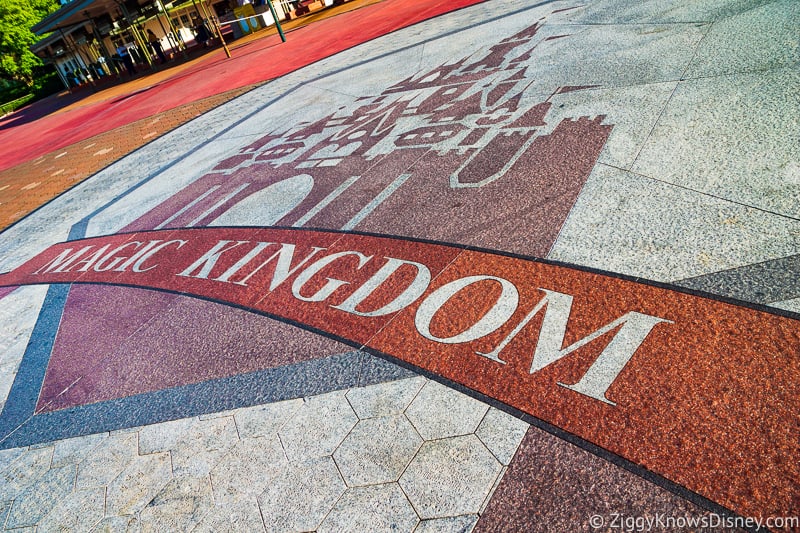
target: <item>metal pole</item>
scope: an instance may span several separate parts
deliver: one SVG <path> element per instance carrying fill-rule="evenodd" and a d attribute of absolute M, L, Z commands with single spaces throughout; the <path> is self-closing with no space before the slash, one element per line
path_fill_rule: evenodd
<path fill-rule="evenodd" d="M 221 43 L 228 58 L 232 57 L 230 52 L 224 39 L 221 28 L 216 17 L 212 17 L 212 21 L 219 36 Z"/>
<path fill-rule="evenodd" d="M 87 18 L 91 24 L 95 38 L 98 42 L 101 54 L 105 60 L 104 64 L 106 69 L 113 68 L 116 72 L 116 65 L 113 65 L 114 62 L 106 47 L 102 36 L 101 36 L 94 19 L 91 18 L 88 11 L 84 11 L 84 14 Z M 111 71 L 106 74 L 111 76 Z"/>
<path fill-rule="evenodd" d="M 184 59 L 188 59 L 188 55 L 185 43 L 180 33 L 176 29 L 172 23 L 169 12 L 167 10 L 162 0 L 157 0 L 157 1 L 166 17 L 168 25 L 180 44 L 178 49 L 182 48 Z"/>
<path fill-rule="evenodd" d="M 277 30 L 280 36 L 282 42 L 287 42 L 281 25 L 271 0 L 266 0 L 266 2 L 276 25 Z"/>

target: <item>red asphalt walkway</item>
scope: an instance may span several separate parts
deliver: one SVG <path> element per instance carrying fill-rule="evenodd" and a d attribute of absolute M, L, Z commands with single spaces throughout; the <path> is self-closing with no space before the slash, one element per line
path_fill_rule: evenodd
<path fill-rule="evenodd" d="M 167 110 L 220 93 L 273 79 L 359 44 L 436 16 L 482 2 L 484 0 L 387 0 L 311 24 L 288 33 L 287 43 L 281 43 L 278 35 L 271 35 L 238 48 L 229 60 L 221 49 L 211 53 L 192 67 L 151 87 L 122 96 L 49 115 L 37 120 L 0 131 L 0 145 L 7 147 L 0 155 L 0 170 L 4 170 L 58 149 Z"/>

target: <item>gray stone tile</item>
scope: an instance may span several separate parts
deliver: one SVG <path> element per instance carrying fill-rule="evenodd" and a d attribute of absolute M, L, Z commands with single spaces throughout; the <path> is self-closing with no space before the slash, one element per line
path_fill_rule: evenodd
<path fill-rule="evenodd" d="M 377 532 L 392 531 L 412 531 L 417 524 L 419 519 L 400 487 L 395 483 L 352 488 L 342 496 L 337 504 L 318 529 L 318 533 L 344 533 L 348 532 L 359 533 L 367 531 Z"/>
<path fill-rule="evenodd" d="M 198 477 L 207 475 L 239 440 L 234 420 L 231 416 L 204 421 L 197 421 L 178 441 L 172 450 L 173 469 L 176 475 L 186 475 Z"/>
<path fill-rule="evenodd" d="M 333 456 L 348 486 L 370 485 L 397 481 L 402 473 L 421 445 L 423 440 L 404 415 L 400 414 L 362 420 L 357 424 L 337 449 Z"/>
<path fill-rule="evenodd" d="M 266 436 L 277 432 L 303 404 L 302 398 L 290 400 L 236 410 L 234 416 L 239 434 L 241 438 Z"/>
<path fill-rule="evenodd" d="M 55 531 L 88 532 L 100 523 L 104 517 L 105 497 L 105 488 L 98 487 L 96 488 L 73 492 L 56 504 L 53 508 L 38 524 L 38 531 Z"/>
<path fill-rule="evenodd" d="M 137 457 L 137 434 L 122 434 L 109 437 L 95 447 L 79 465 L 76 483 L 76 489 L 82 489 L 107 485 L 123 471 L 127 465 Z"/>
<path fill-rule="evenodd" d="M 27 451 L 27 448 L 23 447 L 21 448 L 11 448 L 3 450 L 0 450 L 0 473 L 4 472 L 9 466 Z"/>
<path fill-rule="evenodd" d="M 351 389 L 347 392 L 346 396 L 359 419 L 363 419 L 402 413 L 408 406 L 425 383 L 426 379 L 422 377 L 416 377 Z"/>
<path fill-rule="evenodd" d="M 478 514 L 481 515 L 484 513 L 487 507 L 492 500 L 497 489 L 502 479 L 508 471 L 508 466 L 503 466 L 500 473 L 497 477 L 492 487 L 487 494 L 482 504 Z"/>
<path fill-rule="evenodd" d="M 797 126 L 800 121 L 800 106 L 791 105 L 800 90 L 800 69 L 790 68 L 763 73 L 707 78 L 681 82 L 632 168 L 634 172 L 690 189 L 796 218 L 800 212 L 800 145 L 797 141 Z"/>
<path fill-rule="evenodd" d="M 267 531 L 311 531 L 316 529 L 346 489 L 345 484 L 332 458 L 324 457 L 300 466 L 292 466 L 281 472 L 279 476 L 272 481 L 258 499 L 264 521 Z"/>
<path fill-rule="evenodd" d="M 477 430 L 476 435 L 503 465 L 508 465 L 528 429 L 529 425 L 521 420 L 495 408 L 490 408 Z"/>
<path fill-rule="evenodd" d="M 139 522 L 138 516 L 129 515 L 127 516 L 117 516 L 107 517 L 97 524 L 92 531 L 94 533 L 140 533 L 141 530 Z"/>
<path fill-rule="evenodd" d="M 35 483 L 17 497 L 6 520 L 5 527 L 9 529 L 35 526 L 57 503 L 68 495 L 73 490 L 77 468 L 73 465 L 51 469 Z"/>
<path fill-rule="evenodd" d="M 150 425 L 142 427 L 139 431 L 139 453 L 143 455 L 158 452 L 168 451 L 176 448 L 181 438 L 185 436 L 192 426 L 197 420 L 197 418 L 184 418 Z"/>
<path fill-rule="evenodd" d="M 790 300 L 800 296 L 800 278 L 797 274 L 800 270 L 800 254 L 765 262 L 748 265 L 733 269 L 716 272 L 697 277 L 681 280 L 675 283 L 681 286 L 751 302 L 760 303 L 766 303 Z"/>
<path fill-rule="evenodd" d="M 191 531 L 214 505 L 210 481 L 209 477 L 194 477 L 182 476 L 171 479 L 166 485 L 141 512 L 139 516 L 142 531 L 157 533 L 167 531 Z"/>
<path fill-rule="evenodd" d="M 416 372 L 389 362 L 379 357 L 365 353 L 360 371 L 358 387 L 360 387 L 411 378 L 418 376 Z"/>
<path fill-rule="evenodd" d="M 343 391 L 338 391 L 304 399 L 304 403 L 279 432 L 280 438 L 290 462 L 296 463 L 332 454 L 345 437 L 355 425 L 358 419 L 347 400 Z"/>
<path fill-rule="evenodd" d="M 16 499 L 18 495 L 32 485 L 49 470 L 53 452 L 53 447 L 27 450 L 13 461 L 0 476 L 0 501 Z"/>
<path fill-rule="evenodd" d="M 758 70 L 758 71 L 795 65 L 800 61 L 800 38 L 797 31 L 800 26 L 800 4 L 793 0 L 784 0 L 769 3 L 717 21 L 713 25 L 710 31 L 699 46 L 695 57 L 685 73 L 685 78 L 704 77 Z"/>
<path fill-rule="evenodd" d="M 707 25 L 697 24 L 674 24 L 564 25 L 547 24 L 541 31 L 542 36 L 569 36 L 562 38 L 542 41 L 535 49 L 525 76 L 533 81 L 528 91 L 552 94 L 557 89 L 564 86 L 583 86 L 596 85 L 606 88 L 659 83 L 679 80 L 690 61 L 698 44 L 708 29 Z"/>
<path fill-rule="evenodd" d="M 488 409 L 487 405 L 462 393 L 433 381 L 428 381 L 423 387 L 406 411 L 406 416 L 425 440 L 437 439 L 472 433 L 476 430 Z"/>
<path fill-rule="evenodd" d="M 587 89 L 556 94 L 551 97 L 552 106 L 546 117 L 548 125 L 540 134 L 546 134 L 563 120 L 573 120 L 577 117 L 584 116 L 591 117 L 604 116 L 603 124 L 614 126 L 599 157 L 598 162 L 626 169 L 630 168 L 677 85 L 677 80 L 662 83 L 644 84 L 625 87 Z"/>
<path fill-rule="evenodd" d="M 623 0 L 603 0 L 585 4 L 579 9 L 567 13 L 570 20 L 578 22 L 597 23 L 680 22 L 710 22 L 729 12 L 732 4 L 737 4 L 728 0 L 709 0 L 701 2 L 687 2 L 683 0 L 646 0 L 635 2 L 630 2 Z"/>
<path fill-rule="evenodd" d="M 277 436 L 273 435 L 265 437 L 249 438 L 240 440 L 211 472 L 211 479 L 215 502 L 219 504 L 224 503 L 232 503 L 243 498 L 257 497 L 288 465 L 286 457 Z"/>
<path fill-rule="evenodd" d="M 4 501 L 0 503 L 0 526 L 4 525 L 13 504 L 13 501 Z"/>
<path fill-rule="evenodd" d="M 478 515 L 465 515 L 464 516 L 436 519 L 424 520 L 419 523 L 413 533 L 468 533 L 472 531 L 478 519 Z"/>
<path fill-rule="evenodd" d="M 795 299 L 777 302 L 770 303 L 770 306 L 789 311 L 797 313 L 800 313 L 800 298 L 795 298 Z"/>
<path fill-rule="evenodd" d="M 799 222 L 745 207 L 599 164 L 592 173 L 563 227 L 548 258 L 659 281 L 673 281 L 783 257 L 798 253 Z"/>
<path fill-rule="evenodd" d="M 193 533 L 239 533 L 244 532 L 253 533 L 264 532 L 264 526 L 258 505 L 254 497 L 248 497 L 233 503 L 219 505 L 211 509 L 193 531 Z"/>
<path fill-rule="evenodd" d="M 109 437 L 108 433 L 98 433 L 79 437 L 71 438 L 59 441 L 54 444 L 54 451 L 52 461 L 52 467 L 58 467 L 70 464 L 77 464 L 84 460 L 87 456 L 98 445 Z"/>
<path fill-rule="evenodd" d="M 106 511 L 107 515 L 127 515 L 140 512 L 162 489 L 172 477 L 171 461 L 169 452 L 139 456 L 127 466 L 125 470 L 109 484 L 107 490 Z"/>
<path fill-rule="evenodd" d="M 501 470 L 501 465 L 475 435 L 468 435 L 439 440 L 425 442 L 398 482 L 422 519 L 450 517 L 468 514 L 477 514 L 488 493 L 492 488 Z"/>

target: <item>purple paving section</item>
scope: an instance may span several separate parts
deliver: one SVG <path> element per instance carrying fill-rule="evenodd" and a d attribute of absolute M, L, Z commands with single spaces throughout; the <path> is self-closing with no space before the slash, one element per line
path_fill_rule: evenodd
<path fill-rule="evenodd" d="M 538 428 L 531 427 L 525 437 L 486 510 L 480 517 L 474 533 L 580 531 L 645 531 L 636 520 L 651 519 L 674 520 L 674 526 L 681 526 L 679 519 L 706 520 L 709 525 L 720 519 L 707 511 L 631 473 Z M 720 531 L 718 527 L 703 528 L 687 525 L 683 527 L 663 527 L 664 530 L 679 532 Z M 601 517 L 605 523 L 592 525 L 589 519 Z M 661 524 L 651 531 L 662 531 Z M 724 531 L 738 531 L 725 527 Z"/>
<path fill-rule="evenodd" d="M 81 324 L 65 324 L 60 332 L 40 401 L 40 409 L 49 411 L 192 383 L 305 361 L 351 350 L 349 346 L 251 313 L 192 298 L 117 287 L 80 287 L 72 291 L 65 316 L 77 316 L 81 301 L 89 301 L 105 310 L 119 308 L 120 300 L 132 300 L 133 305 L 142 304 L 148 308 L 144 313 L 133 313 L 124 332 L 109 323 L 117 313 L 87 312 Z M 64 392 L 63 382 L 77 380 Z M 110 345 L 102 341 L 113 336 L 115 340 Z M 73 354 L 86 354 L 77 360 Z"/>

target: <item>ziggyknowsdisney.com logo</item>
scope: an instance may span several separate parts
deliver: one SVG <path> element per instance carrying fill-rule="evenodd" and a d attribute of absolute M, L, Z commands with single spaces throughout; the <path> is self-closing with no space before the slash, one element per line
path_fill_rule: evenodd
<path fill-rule="evenodd" d="M 757 531 L 800 527 L 800 516 L 784 517 L 768 517 L 764 518 L 725 516 L 713 513 L 697 516 L 672 516 L 662 513 L 646 516 L 627 515 L 622 513 L 611 513 L 607 515 L 596 514 L 589 517 L 589 526 L 594 529 L 602 529 L 618 530 L 626 532 L 641 532 L 690 529 L 725 528 L 738 528 Z"/>

